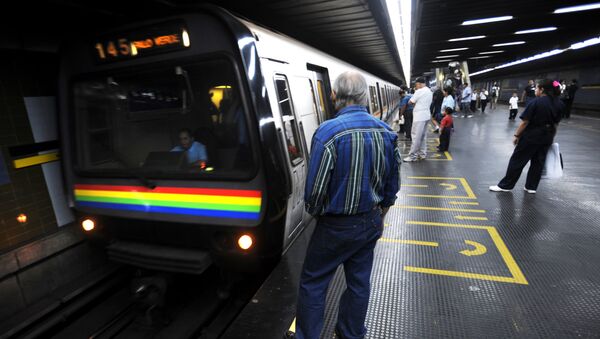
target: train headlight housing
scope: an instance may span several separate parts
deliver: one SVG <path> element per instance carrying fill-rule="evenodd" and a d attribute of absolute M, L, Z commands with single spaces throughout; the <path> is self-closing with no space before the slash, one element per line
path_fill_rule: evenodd
<path fill-rule="evenodd" d="M 95 223 L 92 219 L 86 218 L 88 219 L 84 219 L 81 223 L 82 228 L 86 231 L 89 232 L 95 229 Z"/>
<path fill-rule="evenodd" d="M 253 238 L 249 235 L 248 234 L 244 234 L 238 238 L 237 244 L 241 249 L 246 250 L 250 249 L 253 245 Z"/>

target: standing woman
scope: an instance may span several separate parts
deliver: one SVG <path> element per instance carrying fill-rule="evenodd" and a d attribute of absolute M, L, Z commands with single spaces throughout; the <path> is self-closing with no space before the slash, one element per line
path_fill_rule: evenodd
<path fill-rule="evenodd" d="M 453 97 L 453 93 L 454 91 L 452 87 L 451 86 L 447 86 L 443 88 L 443 99 L 440 108 L 440 112 L 443 112 L 447 106 L 448 107 L 451 108 L 453 113 L 455 106 L 455 101 Z"/>
<path fill-rule="evenodd" d="M 560 90 L 560 83 L 545 78 L 537 86 L 535 90 L 536 98 L 530 100 L 520 117 L 522 121 L 514 135 L 514 143 L 516 147 L 510 159 L 506 175 L 497 185 L 488 187 L 493 192 L 507 192 L 513 189 L 518 180 L 525 165 L 531 161 L 525 185 L 525 191 L 532 194 L 536 192 L 542 173 L 547 153 L 556 133 L 558 124 L 565 108 L 563 103 L 559 100 Z"/>

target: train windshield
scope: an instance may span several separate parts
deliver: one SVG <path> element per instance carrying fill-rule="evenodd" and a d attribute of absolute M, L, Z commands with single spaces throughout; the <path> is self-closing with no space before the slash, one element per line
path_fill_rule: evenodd
<path fill-rule="evenodd" d="M 142 69 L 134 69 L 92 76 L 74 82 L 74 101 L 77 159 L 78 169 L 83 172 L 104 175 L 139 175 L 164 178 L 181 176 L 202 177 L 208 176 L 241 178 L 248 176 L 254 168 L 247 121 L 232 63 L 226 59 L 184 64 L 174 64 Z"/>

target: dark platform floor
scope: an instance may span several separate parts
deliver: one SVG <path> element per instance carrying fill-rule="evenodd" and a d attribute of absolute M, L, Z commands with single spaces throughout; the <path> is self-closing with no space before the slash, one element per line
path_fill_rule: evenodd
<path fill-rule="evenodd" d="M 502 104 L 499 109 L 471 118 L 456 118 L 449 156 L 430 154 L 431 159 L 416 163 L 402 163 L 403 184 L 395 206 L 387 216 L 384 234 L 377 247 L 372 279 L 371 301 L 367 317 L 368 338 L 600 338 L 600 160 L 597 146 L 600 142 L 600 120 L 574 116 L 561 124 L 556 140 L 560 145 L 565 164 L 565 177 L 557 180 L 543 180 L 536 195 L 523 192 L 524 174 L 512 193 L 488 192 L 488 186 L 496 184 L 504 174 L 512 149 L 512 136 L 519 122 L 507 121 L 508 111 Z M 331 285 L 323 338 L 332 338 L 338 298 L 345 283 L 339 271 Z M 285 304 L 277 318 L 291 324 L 293 304 Z M 297 287 L 297 266 L 287 271 L 285 285 Z M 269 326 L 277 331 L 266 337 L 280 338 L 278 326 Z M 276 292 L 267 303 L 272 304 L 280 300 Z M 432 147 L 438 134 L 430 133 Z M 269 290 L 277 289 L 275 277 Z M 291 298 L 296 294 L 294 289 L 286 295 Z"/>

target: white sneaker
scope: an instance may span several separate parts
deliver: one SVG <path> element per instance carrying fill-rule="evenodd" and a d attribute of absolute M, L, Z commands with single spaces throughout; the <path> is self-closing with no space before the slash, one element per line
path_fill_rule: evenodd
<path fill-rule="evenodd" d="M 536 190 L 532 190 L 528 189 L 525 187 L 524 186 L 524 191 L 525 191 L 530 194 L 535 194 L 536 192 Z"/>
<path fill-rule="evenodd" d="M 503 189 L 496 185 L 492 186 L 489 186 L 489 190 L 491 191 L 498 192 L 509 192 L 512 190 L 508 189 Z"/>
<path fill-rule="evenodd" d="M 413 162 L 417 161 L 417 158 L 413 158 L 409 156 L 407 157 L 406 157 L 402 160 L 405 162 Z"/>

